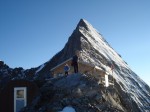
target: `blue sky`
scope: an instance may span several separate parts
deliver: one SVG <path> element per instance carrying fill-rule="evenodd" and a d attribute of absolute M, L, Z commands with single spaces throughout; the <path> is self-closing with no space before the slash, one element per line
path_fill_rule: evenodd
<path fill-rule="evenodd" d="M 150 27 L 150 1 L 148 0 L 0 0 L 0 60 L 2 60 L 12 68 L 16 67 L 20 67 L 27 68 L 36 67 L 49 60 L 55 54 L 62 49 L 81 18 L 85 19 L 95 27 L 103 36 L 109 43 L 122 57 L 126 61 L 133 71 L 139 75 L 142 79 L 150 85 L 150 58 L 150 35 L 149 31 Z"/>

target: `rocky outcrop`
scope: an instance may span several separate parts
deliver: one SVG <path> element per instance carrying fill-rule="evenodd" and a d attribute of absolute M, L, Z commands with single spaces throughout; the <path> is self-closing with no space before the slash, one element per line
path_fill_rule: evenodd
<path fill-rule="evenodd" d="M 0 89 L 1 89 L 11 80 L 24 79 L 29 80 L 33 80 L 34 76 L 35 76 L 35 72 L 37 69 L 38 68 L 33 68 L 25 70 L 21 67 L 13 68 L 11 68 L 6 64 L 2 61 L 0 61 Z"/>
<path fill-rule="evenodd" d="M 70 106 L 74 108 L 76 112 L 102 112 L 100 111 L 107 112 L 117 112 L 130 111 L 130 109 L 129 108 L 125 108 L 121 101 L 120 97 L 117 91 L 116 90 L 111 88 L 111 87 L 106 89 L 104 86 L 98 84 L 98 83 L 95 78 L 91 77 L 93 76 L 89 74 L 88 75 L 84 74 L 73 74 L 66 77 L 67 76 L 58 77 L 54 79 L 49 79 L 40 89 L 42 94 L 34 100 L 31 106 L 27 107 L 22 110 L 24 112 L 55 112 L 62 111 L 64 107 Z"/>

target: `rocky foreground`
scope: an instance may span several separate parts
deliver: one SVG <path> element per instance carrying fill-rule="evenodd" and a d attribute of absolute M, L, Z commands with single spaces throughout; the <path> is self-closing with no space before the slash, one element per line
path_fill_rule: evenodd
<path fill-rule="evenodd" d="M 74 74 L 67 76 L 63 76 L 55 78 L 52 78 L 42 82 L 43 81 L 36 81 L 37 84 L 42 85 L 40 88 L 41 94 L 35 98 L 35 99 L 32 104 L 23 109 L 22 112 L 57 112 L 62 111 L 64 107 L 70 106 L 74 108 L 76 112 L 118 112 L 127 111 L 127 107 L 126 109 L 125 106 L 121 101 L 121 96 L 119 95 L 117 90 L 111 86 L 107 88 L 105 88 L 103 84 L 98 84 L 98 79 L 93 77 L 89 74 Z"/>

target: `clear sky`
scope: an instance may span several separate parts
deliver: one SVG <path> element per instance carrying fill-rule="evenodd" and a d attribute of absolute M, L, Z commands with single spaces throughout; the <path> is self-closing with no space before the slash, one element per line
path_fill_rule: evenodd
<path fill-rule="evenodd" d="M 36 67 L 51 59 L 52 56 L 62 49 L 81 18 L 85 19 L 95 27 L 103 36 L 109 43 L 122 57 L 128 64 L 130 68 L 142 78 L 146 83 L 150 85 L 150 26 L 150 0 L 0 0 L 0 60 L 2 60 L 12 68 L 19 67 L 27 68 Z"/>

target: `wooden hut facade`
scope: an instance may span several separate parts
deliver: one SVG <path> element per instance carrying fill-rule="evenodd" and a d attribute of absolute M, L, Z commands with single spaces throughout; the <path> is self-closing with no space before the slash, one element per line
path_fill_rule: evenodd
<path fill-rule="evenodd" d="M 92 74 L 94 78 L 95 77 L 99 78 L 100 82 L 104 84 L 106 84 L 106 80 L 108 84 L 108 79 L 106 79 L 108 75 L 106 72 L 107 71 L 105 71 L 99 67 L 89 63 L 81 61 L 78 61 L 78 69 L 79 73 L 84 74 Z M 67 60 L 62 63 L 51 69 L 52 74 L 53 72 L 53 77 L 58 77 L 59 75 L 63 75 L 64 73 L 64 68 L 65 64 L 68 64 L 70 67 L 69 74 L 70 74 L 74 73 L 74 69 L 72 65 L 71 67 L 72 59 L 73 58 L 71 58 Z"/>

